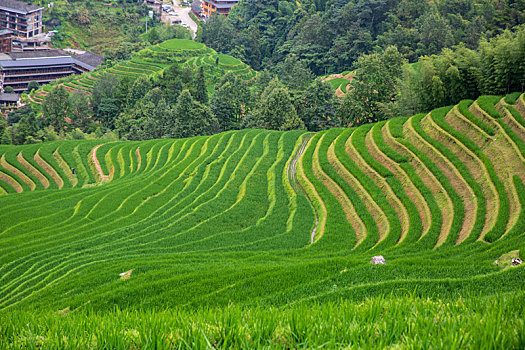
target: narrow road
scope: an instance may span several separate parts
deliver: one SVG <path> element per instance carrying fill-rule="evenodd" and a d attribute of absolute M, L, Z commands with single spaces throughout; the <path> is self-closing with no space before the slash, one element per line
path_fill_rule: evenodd
<path fill-rule="evenodd" d="M 192 33 L 192 37 L 195 38 L 198 26 L 189 15 L 191 11 L 191 7 L 184 7 L 180 6 L 180 0 L 172 0 L 172 7 L 176 15 L 170 15 L 164 11 L 162 11 L 161 19 L 163 23 L 172 24 L 174 20 L 181 20 L 181 24 L 187 24 Z"/>
<path fill-rule="evenodd" d="M 305 135 L 302 141 L 301 145 L 293 157 L 293 161 L 289 162 L 287 172 L 288 180 L 296 194 L 300 194 L 305 195 L 308 200 L 310 200 L 306 194 L 306 191 L 302 188 L 301 184 L 297 180 L 296 176 L 297 170 L 297 166 L 298 162 L 305 150 L 307 146 L 310 139 L 313 135 Z M 315 235 L 317 230 L 318 224 L 319 223 L 318 214 L 315 208 L 312 204 L 315 216 L 315 224 L 313 229 L 311 233 L 311 238 L 310 243 L 313 244 L 315 239 Z"/>

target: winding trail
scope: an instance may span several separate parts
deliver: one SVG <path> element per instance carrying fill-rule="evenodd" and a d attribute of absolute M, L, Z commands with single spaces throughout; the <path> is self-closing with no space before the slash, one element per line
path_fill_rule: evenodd
<path fill-rule="evenodd" d="M 98 174 L 100 177 L 101 181 L 104 181 L 109 179 L 110 177 L 109 175 L 105 175 L 102 170 L 101 167 L 100 163 L 96 155 L 96 153 L 99 147 L 100 147 L 105 144 L 101 144 L 94 147 L 91 152 L 92 156 L 92 160 L 94 164 Z"/>
<path fill-rule="evenodd" d="M 297 151 L 292 157 L 292 161 L 288 163 L 287 174 L 288 180 L 296 194 L 301 194 L 306 196 L 310 200 L 306 194 L 305 190 L 297 180 L 297 165 L 299 160 L 303 154 L 310 140 L 313 136 L 313 134 L 304 136 L 301 144 Z M 311 234 L 311 239 L 310 243 L 313 245 L 319 222 L 319 216 L 315 207 L 312 202 L 312 206 L 315 214 L 315 224 Z"/>

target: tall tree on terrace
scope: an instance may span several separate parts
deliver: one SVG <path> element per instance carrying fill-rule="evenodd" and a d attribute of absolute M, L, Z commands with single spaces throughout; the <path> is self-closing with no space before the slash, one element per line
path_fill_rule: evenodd
<path fill-rule="evenodd" d="M 192 84 L 192 95 L 195 100 L 201 103 L 206 104 L 207 104 L 208 100 L 208 94 L 204 72 L 204 68 L 203 67 L 199 67 L 198 73 L 195 75 Z"/>
<path fill-rule="evenodd" d="M 282 86 L 278 79 L 273 79 L 263 93 L 256 109 L 252 111 L 251 115 L 246 122 L 246 127 L 254 127 L 278 130 L 305 129 L 304 122 L 298 116 L 287 88 Z"/>
<path fill-rule="evenodd" d="M 52 90 L 46 97 L 42 105 L 42 112 L 45 119 L 45 124 L 53 126 L 57 131 L 63 131 L 66 127 L 66 121 L 65 119 L 68 115 L 68 111 L 69 105 L 68 100 L 69 96 L 68 93 L 62 85 L 59 85 Z"/>
<path fill-rule="evenodd" d="M 337 97 L 335 96 L 331 87 L 328 83 L 317 82 L 315 84 L 303 91 L 296 99 L 294 104 L 298 115 L 300 115 L 305 124 L 306 128 L 311 131 L 318 131 L 326 128 L 339 126 L 339 122 L 336 118 L 337 102 Z"/>
<path fill-rule="evenodd" d="M 351 89 L 345 96 L 341 107 L 339 111 L 340 116 L 345 124 L 354 126 L 374 122 L 385 119 L 389 114 L 385 112 L 394 101 L 398 85 L 402 75 L 402 67 L 405 61 L 395 47 L 389 47 L 384 52 L 361 56 L 356 63 L 356 73 L 354 78 L 351 83 Z"/>
<path fill-rule="evenodd" d="M 250 107 L 251 101 L 251 95 L 249 87 L 247 83 L 230 72 L 229 72 L 215 85 L 215 93 L 213 96 L 210 104 L 212 112 L 218 120 L 220 130 L 222 131 L 234 129 L 238 128 L 243 114 L 246 114 Z"/>

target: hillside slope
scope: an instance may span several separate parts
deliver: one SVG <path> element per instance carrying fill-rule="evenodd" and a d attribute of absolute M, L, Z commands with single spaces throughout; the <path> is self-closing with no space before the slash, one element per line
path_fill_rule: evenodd
<path fill-rule="evenodd" d="M 203 68 L 208 89 L 212 89 L 213 85 L 226 73 L 230 72 L 244 80 L 250 80 L 256 76 L 256 72 L 239 60 L 229 55 L 220 54 L 200 43 L 184 39 L 171 39 L 156 45 L 150 46 L 136 53 L 132 59 L 119 62 L 115 66 L 96 70 L 92 72 L 67 77 L 43 86 L 39 89 L 32 92 L 30 96 L 33 102 L 41 103 L 47 94 L 57 85 L 62 84 L 70 92 L 83 92 L 91 93 L 94 85 L 103 75 L 112 75 L 120 79 L 125 78 L 135 79 L 141 76 L 152 76 L 160 73 L 171 64 L 178 63 L 191 69 Z"/>
<path fill-rule="evenodd" d="M 55 310 L 89 304 L 95 308 L 127 307 L 223 305 L 229 303 L 282 305 L 345 298 L 358 299 L 387 293 L 404 294 L 417 289 L 418 295 L 441 297 L 470 294 L 485 295 L 523 289 L 524 268 L 501 269 L 492 262 L 502 254 L 525 249 L 525 100 L 522 94 L 518 99 L 487 96 L 409 118 L 399 118 L 354 129 L 333 129 L 315 134 L 293 131 L 244 130 L 188 139 L 133 142 L 71 141 L 21 146 L 0 146 L 0 226 L 0 309 L 32 307 Z M 384 254 L 388 264 L 379 268 L 369 264 L 370 256 Z M 130 278 L 123 281 L 118 274 L 132 270 Z"/>

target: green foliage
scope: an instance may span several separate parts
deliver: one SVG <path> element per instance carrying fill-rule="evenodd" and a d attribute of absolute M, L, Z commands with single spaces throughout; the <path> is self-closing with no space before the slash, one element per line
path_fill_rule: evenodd
<path fill-rule="evenodd" d="M 501 100 L 501 96 L 481 96 L 477 101 L 479 107 L 487 113 L 493 118 L 501 118 L 501 114 L 499 112 L 495 107 L 496 104 Z"/>
<path fill-rule="evenodd" d="M 521 325 L 524 300 L 522 294 L 506 294 L 495 299 L 473 297 L 450 301 L 433 301 L 411 296 L 396 298 L 374 298 L 361 303 L 346 301 L 309 306 L 303 304 L 284 309 L 259 307 L 247 308 L 236 305 L 220 308 L 203 307 L 196 310 L 175 309 L 171 310 L 139 310 L 117 309 L 104 313 L 89 309 L 73 312 L 33 314 L 26 312 L 11 314 L 3 314 L 1 347 L 7 347 L 112 348 L 117 349 L 136 348 L 208 348 L 211 344 L 223 348 L 271 348 L 368 347 L 379 348 L 396 346 L 402 342 L 404 346 L 418 348 L 459 348 L 464 347 L 483 348 L 489 343 L 498 348 L 521 348 L 523 335 Z M 441 322 L 436 322 L 429 314 L 439 315 Z M 359 329 L 348 326 L 359 323 Z M 422 335 L 420 329 L 427 330 Z"/>
<path fill-rule="evenodd" d="M 488 135 L 493 136 L 495 135 L 495 129 L 481 120 L 469 110 L 469 108 L 472 104 L 475 101 L 469 100 L 463 100 L 458 104 L 458 108 L 459 112 L 471 122 L 477 126 L 482 130 L 488 134 Z"/>
<path fill-rule="evenodd" d="M 518 99 L 521 95 L 523 93 L 519 92 L 516 92 L 506 95 L 504 99 L 505 103 L 513 105 L 516 104 L 516 103 Z"/>
<path fill-rule="evenodd" d="M 282 87 L 278 79 L 273 79 L 268 85 L 264 91 L 258 104 L 252 112 L 247 127 L 256 127 L 277 130 L 305 129 L 304 123 L 298 116 L 287 88 Z"/>
<path fill-rule="evenodd" d="M 383 53 L 361 56 L 356 64 L 356 75 L 350 84 L 351 90 L 345 95 L 340 112 L 341 117 L 347 125 L 357 126 L 363 124 L 387 119 L 388 115 L 387 111 L 388 105 L 393 102 L 397 87 L 400 80 L 402 71 L 403 59 L 395 47 L 389 47 Z"/>

